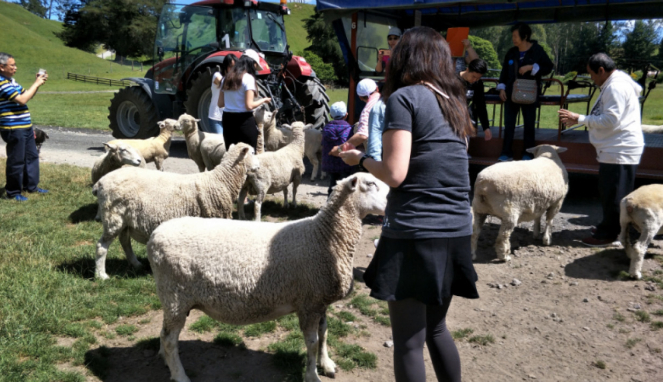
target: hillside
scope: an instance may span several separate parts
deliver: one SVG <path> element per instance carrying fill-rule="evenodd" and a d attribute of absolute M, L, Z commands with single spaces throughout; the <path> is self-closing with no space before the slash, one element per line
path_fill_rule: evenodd
<path fill-rule="evenodd" d="M 315 5 L 306 4 L 297 4 L 291 3 L 287 5 L 291 11 L 291 15 L 284 16 L 288 42 L 290 46 L 290 50 L 293 52 L 299 52 L 310 46 L 310 42 L 307 39 L 307 34 L 304 28 L 304 20 L 314 14 Z"/>
<path fill-rule="evenodd" d="M 95 76 L 115 78 L 130 76 L 143 76 L 138 71 L 132 72 L 130 67 L 122 67 L 118 64 L 113 65 L 113 73 L 110 73 L 110 63 L 91 54 L 77 49 L 66 47 L 63 43 L 54 33 L 62 29 L 62 24 L 56 21 L 43 19 L 30 13 L 17 4 L 4 2 L 0 2 L 0 25 L 3 25 L 3 35 L 0 50 L 8 53 L 14 56 L 17 62 L 18 70 L 16 76 L 17 81 L 26 87 L 32 83 L 35 74 L 39 68 L 47 68 L 49 75 L 48 90 L 81 90 L 93 88 L 97 85 L 88 85 L 66 80 L 66 72 L 89 74 Z"/>

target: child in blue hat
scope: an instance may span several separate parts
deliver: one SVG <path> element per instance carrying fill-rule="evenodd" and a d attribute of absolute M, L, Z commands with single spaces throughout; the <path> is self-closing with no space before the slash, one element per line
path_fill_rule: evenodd
<path fill-rule="evenodd" d="M 336 185 L 338 181 L 352 175 L 355 171 L 355 166 L 346 165 L 340 157 L 329 155 L 330 151 L 335 147 L 339 147 L 345 143 L 352 134 L 352 126 L 346 120 L 348 115 L 346 106 L 344 102 L 335 102 L 330 109 L 330 114 L 333 119 L 324 126 L 322 133 L 322 171 L 330 174 L 330 183 L 328 191 L 328 195 L 332 193 L 332 188 Z"/>

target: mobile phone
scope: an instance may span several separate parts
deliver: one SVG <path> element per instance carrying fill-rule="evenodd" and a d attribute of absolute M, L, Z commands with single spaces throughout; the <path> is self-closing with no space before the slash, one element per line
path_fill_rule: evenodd
<path fill-rule="evenodd" d="M 39 77 L 40 76 L 44 76 L 46 74 L 46 70 L 42 68 L 40 68 L 38 72 Z"/>

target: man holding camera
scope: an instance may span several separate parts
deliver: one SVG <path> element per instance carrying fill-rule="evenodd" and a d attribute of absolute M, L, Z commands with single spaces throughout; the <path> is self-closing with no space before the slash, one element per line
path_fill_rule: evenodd
<path fill-rule="evenodd" d="M 7 151 L 5 198 L 24 202 L 28 198 L 20 194 L 24 190 L 30 193 L 45 193 L 49 191 L 38 188 L 39 178 L 39 154 L 37 150 L 33 128 L 27 102 L 34 97 L 39 87 L 47 81 L 48 76 L 43 69 L 36 76 L 36 80 L 30 88 L 26 90 L 13 78 L 17 70 L 15 59 L 9 54 L 0 52 L 0 135 L 6 143 L 6 153 Z"/>

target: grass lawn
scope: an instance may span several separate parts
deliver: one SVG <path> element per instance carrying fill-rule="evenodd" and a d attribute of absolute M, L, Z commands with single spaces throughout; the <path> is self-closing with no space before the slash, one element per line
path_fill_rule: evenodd
<path fill-rule="evenodd" d="M 82 93 L 64 94 L 39 94 L 30 101 L 29 105 L 33 121 L 36 125 L 48 125 L 66 127 L 86 128 L 98 130 L 104 130 L 109 131 L 108 109 L 110 102 L 114 95 L 113 93 L 90 93 L 86 94 Z"/>
<path fill-rule="evenodd" d="M 41 186 L 50 190 L 48 195 L 29 195 L 29 201 L 21 203 L 0 198 L 0 319 L 0 381 L 84 382 L 87 378 L 76 371 L 60 371 L 56 365 L 67 363 L 86 367 L 88 372 L 102 379 L 112 365 L 104 358 L 107 351 L 90 349 L 103 339 L 117 335 L 130 337 L 136 330 L 136 326 L 124 324 L 122 317 L 138 316 L 160 307 L 152 275 L 147 271 L 136 272 L 127 262 L 116 239 L 110 248 L 106 264 L 111 280 L 98 282 L 93 279 L 95 246 L 102 231 L 100 223 L 93 221 L 97 208 L 89 183 L 90 170 L 67 165 L 41 164 Z M 194 327 L 202 331 L 217 330 L 217 341 L 221 346 L 242 344 L 244 337 L 258 337 L 279 327 L 290 333 L 286 339 L 269 345 L 268 352 L 272 354 L 274 363 L 297 381 L 302 381 L 304 342 L 295 317 L 291 315 L 272 322 L 239 327 L 220 324 L 208 318 Z M 336 318 L 332 307 L 329 316 L 330 344 L 334 357 L 341 367 L 348 370 L 358 367 L 375 367 L 375 356 L 354 345 L 346 344 L 340 339 L 358 331 Z M 284 211 L 279 204 L 268 202 L 263 205 L 263 215 L 279 221 L 314 215 L 318 210 L 301 204 L 297 209 Z M 140 261 L 147 266 L 145 246 L 134 243 L 134 249 Z M 0 161 L 0 174 L 5 174 L 5 159 Z M 137 347 L 146 346 L 138 341 L 132 344 Z"/>

